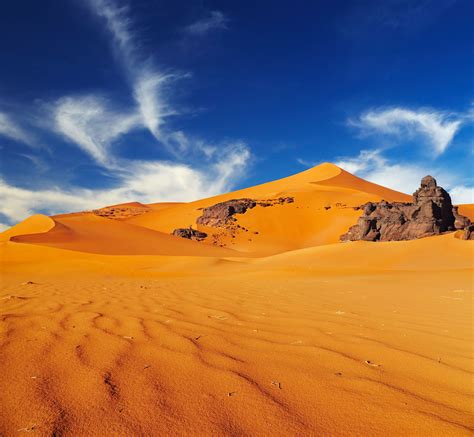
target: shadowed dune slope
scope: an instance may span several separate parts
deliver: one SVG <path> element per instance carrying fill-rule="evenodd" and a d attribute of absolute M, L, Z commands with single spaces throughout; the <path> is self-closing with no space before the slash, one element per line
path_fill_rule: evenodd
<path fill-rule="evenodd" d="M 10 240 L 15 242 L 49 246 L 54 247 L 85 252 L 118 255 L 122 254 L 147 255 L 170 255 L 221 256 L 232 256 L 234 251 L 208 245 L 201 245 L 196 242 L 177 238 L 166 234 L 119 221 L 107 219 L 91 214 L 77 214 L 68 216 L 56 217 L 54 221 L 54 228 L 45 233 L 13 236 Z"/>

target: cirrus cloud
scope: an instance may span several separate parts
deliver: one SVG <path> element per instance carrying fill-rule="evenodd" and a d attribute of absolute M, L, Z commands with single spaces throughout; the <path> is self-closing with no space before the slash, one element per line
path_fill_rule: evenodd
<path fill-rule="evenodd" d="M 435 157 L 443 153 L 450 144 L 466 119 L 464 115 L 456 114 L 428 109 L 423 109 L 415 110 L 397 107 L 386 109 L 373 109 L 364 113 L 357 119 L 350 119 L 349 124 L 361 129 L 363 133 L 370 134 L 381 134 L 395 137 L 405 140 L 421 137 L 427 142 L 431 149 L 432 153 Z"/>

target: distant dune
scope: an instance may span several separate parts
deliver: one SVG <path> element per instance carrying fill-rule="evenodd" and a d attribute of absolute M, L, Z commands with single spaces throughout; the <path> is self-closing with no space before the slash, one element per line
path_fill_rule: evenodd
<path fill-rule="evenodd" d="M 472 394 L 473 356 L 472 306 L 474 273 L 474 242 L 459 239 L 459 231 L 407 241 L 339 243 L 339 239 L 361 216 L 360 206 L 370 201 L 411 202 L 413 197 L 363 180 L 329 163 L 280 180 L 190 203 L 127 203 L 51 217 L 35 215 L 0 234 L 1 289 L 0 294 L 0 435 L 16 435 L 23 432 L 41 435 L 219 435 L 444 436 L 473 435 L 474 429 Z M 196 224 L 204 209 L 232 199 L 248 199 L 252 204 L 243 214 L 228 210 L 224 227 Z M 191 227 L 208 235 L 202 242 L 170 235 L 175 229 Z M 460 205 L 459 212 L 474 221 L 474 205 Z"/>

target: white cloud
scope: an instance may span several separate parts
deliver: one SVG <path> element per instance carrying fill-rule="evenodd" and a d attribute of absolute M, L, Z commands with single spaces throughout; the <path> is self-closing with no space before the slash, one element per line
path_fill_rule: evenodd
<path fill-rule="evenodd" d="M 137 46 L 135 34 L 132 30 L 132 21 L 129 16 L 129 9 L 127 5 L 118 6 L 114 0 L 88 0 L 88 4 L 93 13 L 104 20 L 106 28 L 112 37 L 113 41 L 113 47 L 115 48 L 117 56 L 127 69 L 130 69 L 137 60 Z"/>
<path fill-rule="evenodd" d="M 4 113 L 0 112 L 0 136 L 4 136 L 27 145 L 34 146 L 35 142 L 32 136 L 28 133 L 15 122 L 11 117 Z"/>
<path fill-rule="evenodd" d="M 10 228 L 12 226 L 4 223 L 0 223 L 0 232 L 2 232 Z"/>
<path fill-rule="evenodd" d="M 474 187 L 467 187 L 457 184 L 458 176 L 450 172 L 443 169 L 434 169 L 425 165 L 399 162 L 394 162 L 383 156 L 382 150 L 375 149 L 373 150 L 362 150 L 356 157 L 345 157 L 336 161 L 335 164 L 347 171 L 374 183 L 405 193 L 411 194 L 419 187 L 421 179 L 425 176 L 429 174 L 433 175 L 437 180 L 438 184 L 447 189 L 451 196 L 453 203 L 457 204 L 464 203 L 474 203 L 473 195 L 474 191 Z"/>
<path fill-rule="evenodd" d="M 417 188 L 422 177 L 428 174 L 427 170 L 416 165 L 395 163 L 389 162 L 382 154 L 381 150 L 376 149 L 372 150 L 362 150 L 356 157 L 344 157 L 334 163 L 347 171 L 357 175 L 371 182 L 399 191 L 407 193 L 412 193 Z"/>
<path fill-rule="evenodd" d="M 229 190 L 242 175 L 247 165 L 251 155 L 244 143 L 224 145 L 221 149 L 221 158 L 215 163 L 204 168 L 198 169 L 187 165 L 160 161 L 127 161 L 116 167 L 122 169 L 120 175 L 120 183 L 117 187 L 110 189 L 95 189 L 73 188 L 69 189 L 55 188 L 44 190 L 32 190 L 15 187 L 0 179 L 0 213 L 13 223 L 20 221 L 31 215 L 42 211 L 51 214 L 92 209 L 108 205 L 132 201 L 138 201 L 148 203 L 163 201 L 190 201 L 215 195 Z"/>
<path fill-rule="evenodd" d="M 100 164 L 107 167 L 112 165 L 112 158 L 109 150 L 113 141 L 122 135 L 139 126 L 140 118 L 134 113 L 123 113 L 115 111 L 108 107 L 106 101 L 95 96 L 85 96 L 81 97 L 68 97 L 60 99 L 55 105 L 54 116 L 55 130 L 80 147 Z"/>
<path fill-rule="evenodd" d="M 142 55 L 138 38 L 138 34 L 133 28 L 133 24 L 129 15 L 130 11 L 127 6 L 119 6 L 112 0 L 88 0 L 88 4 L 94 13 L 105 21 L 106 28 L 111 36 L 111 41 L 117 58 L 124 67 L 126 75 L 132 89 L 132 93 L 142 120 L 142 125 L 147 128 L 154 137 L 172 154 L 176 156 L 177 152 L 175 145 L 178 145 L 178 149 L 183 150 L 189 142 L 182 133 L 178 138 L 175 133 L 165 131 L 163 127 L 166 117 L 178 114 L 167 101 L 164 94 L 165 87 L 170 81 L 187 76 L 162 72 L 153 67 L 153 57 Z"/>
<path fill-rule="evenodd" d="M 150 72 L 143 72 L 136 80 L 134 84 L 134 97 L 138 105 L 144 124 L 155 137 L 158 140 L 162 139 L 160 127 L 163 125 L 165 117 L 177 113 L 170 108 L 163 97 L 162 93 L 163 87 L 166 81 L 170 80 L 173 76 Z"/>
<path fill-rule="evenodd" d="M 373 168 L 378 165 L 385 165 L 385 159 L 381 155 L 381 150 L 362 150 L 357 157 L 350 157 L 344 158 L 336 163 L 340 167 L 351 173 L 360 173 L 366 171 Z"/>
<path fill-rule="evenodd" d="M 301 165 L 308 168 L 313 167 L 317 165 L 319 164 L 317 162 L 313 162 L 305 160 L 301 158 L 297 158 L 296 161 Z"/>
<path fill-rule="evenodd" d="M 424 138 L 431 147 L 433 155 L 437 156 L 443 153 L 449 145 L 465 120 L 463 116 L 427 109 L 413 110 L 395 107 L 388 109 L 372 110 L 365 113 L 357 120 L 349 120 L 349 123 L 362 129 L 368 133 L 377 133 L 412 139 L 418 136 Z"/>
<path fill-rule="evenodd" d="M 185 28 L 185 32 L 194 35 L 202 35 L 207 33 L 212 30 L 223 29 L 227 29 L 228 18 L 220 11 L 210 11 L 207 16 L 193 23 Z"/>
<path fill-rule="evenodd" d="M 460 186 L 455 186 L 450 189 L 449 192 L 452 198 L 454 204 L 474 204 L 474 187 L 467 187 L 463 185 L 458 185 Z"/>

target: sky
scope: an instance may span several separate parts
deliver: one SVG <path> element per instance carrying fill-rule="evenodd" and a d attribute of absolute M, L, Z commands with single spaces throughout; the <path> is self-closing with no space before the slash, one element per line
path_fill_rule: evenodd
<path fill-rule="evenodd" d="M 91 0 L 27 0 L 3 3 L 0 20 L 0 230 L 8 227 L 36 213 L 52 214 L 84 210 L 125 202 L 190 201 L 288 176 L 324 162 L 332 162 L 360 177 L 408 193 L 415 191 L 422 176 L 432 174 L 457 203 L 474 203 L 474 144 L 473 33 L 474 3 L 470 0 L 346 0 L 323 1 Z"/>

